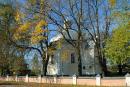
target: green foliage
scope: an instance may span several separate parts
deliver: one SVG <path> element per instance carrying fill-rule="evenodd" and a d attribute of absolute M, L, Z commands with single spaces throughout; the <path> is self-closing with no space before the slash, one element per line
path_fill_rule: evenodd
<path fill-rule="evenodd" d="M 12 5 L 8 5 L 0 4 L 0 61 L 1 59 L 0 64 L 0 71 L 1 75 L 10 74 L 12 74 L 10 73 L 14 71 L 17 72 L 21 69 L 22 71 L 23 69 L 24 68 L 28 68 L 24 65 L 26 65 L 24 60 L 23 60 L 20 58 L 19 58 L 22 54 L 23 56 L 23 49 L 21 50 L 22 49 L 17 49 L 17 47 L 15 47 L 12 43 L 10 39 L 11 38 L 10 34 L 11 36 L 13 32 L 14 34 L 14 29 L 13 29 L 15 26 L 15 18 L 16 12 Z M 19 64 L 21 63 L 21 65 L 17 65 Z"/>
<path fill-rule="evenodd" d="M 8 6 L 8 4 L 0 4 L 0 24 L 3 24 L 0 26 L 0 30 L 3 36 L 1 37 L 0 38 L 0 39 L 9 40 L 10 43 L 13 49 L 15 48 L 16 51 L 14 53 L 15 56 L 14 57 L 16 60 L 13 61 L 18 62 L 17 59 L 21 55 L 20 53 L 25 52 L 26 49 L 26 51 L 37 50 L 39 52 L 42 57 L 43 57 L 42 51 L 44 50 L 42 44 L 43 46 L 42 42 L 45 43 L 47 42 L 47 29 L 44 28 L 47 26 L 47 23 L 44 16 L 44 12 L 43 10 L 45 9 L 43 4 L 44 0 L 28 0 L 24 3 L 29 6 L 25 6 L 25 8 L 20 9 L 20 5 L 18 4 L 17 3 L 17 8 L 14 7 L 16 6 L 12 6 L 11 2 Z M 15 69 L 10 70 L 17 73 L 18 73 L 22 66 L 16 65 L 20 67 L 15 67 Z M 35 45 L 40 45 L 42 49 L 41 51 L 39 47 L 32 47 Z M 10 55 L 3 55 L 5 56 L 9 59 Z M 13 66 L 11 63 L 11 68 L 14 67 L 15 63 Z M 12 49 L 11 51 L 9 50 L 8 52 L 12 52 Z M 8 42 L 6 45 L 8 44 L 9 46 Z M 25 62 L 23 61 L 22 61 L 23 63 Z M 8 66 L 10 65 L 8 64 L 7 64 Z M 2 52 L 4 53 L 3 50 Z M 36 10 L 36 14 L 35 12 Z M 3 48 L 2 46 L 1 48 Z M 20 52 L 19 54 L 19 50 Z M 10 62 L 9 60 L 8 62 Z M 17 62 L 16 64 L 18 64 Z M 28 49 L 30 50 L 27 50 Z"/>
<path fill-rule="evenodd" d="M 25 73 L 28 69 L 27 65 L 24 59 L 25 58 L 17 57 L 19 58 L 15 58 L 12 65 L 13 65 L 11 68 L 11 72 L 12 70 L 13 74 L 18 74 L 16 75 L 20 74 L 21 75 Z"/>
<path fill-rule="evenodd" d="M 113 37 L 108 38 L 106 42 L 106 45 L 104 49 L 105 49 L 105 54 L 107 57 L 108 58 L 114 63 L 117 64 L 123 64 L 127 62 L 127 61 L 130 57 L 130 24 L 126 24 L 128 25 L 123 25 L 118 27 L 118 28 L 113 31 L 112 36 Z"/>

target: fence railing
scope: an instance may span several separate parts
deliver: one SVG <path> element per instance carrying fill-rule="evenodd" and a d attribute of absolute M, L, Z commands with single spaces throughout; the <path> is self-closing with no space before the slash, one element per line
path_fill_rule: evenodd
<path fill-rule="evenodd" d="M 55 77 L 57 76 L 53 77 L 47 77 L 49 76 L 44 77 L 41 77 L 40 75 L 38 76 L 34 76 L 36 77 L 25 75 L 27 76 L 14 76 L 0 77 L 0 81 L 9 81 L 24 82 L 28 82 L 26 83 L 30 82 L 41 83 L 56 84 L 67 84 L 80 85 L 84 85 L 99 86 L 130 86 L 130 74 L 125 75 L 127 76 L 121 77 L 103 77 L 102 79 L 100 75 L 98 75 L 95 77 L 78 77 L 75 75 L 71 77 Z"/>

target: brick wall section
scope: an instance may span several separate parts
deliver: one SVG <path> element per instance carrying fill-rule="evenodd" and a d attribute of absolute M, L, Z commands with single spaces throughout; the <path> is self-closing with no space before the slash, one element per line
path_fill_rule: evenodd
<path fill-rule="evenodd" d="M 25 77 L 21 76 L 22 77 L 18 77 L 18 81 L 24 82 L 25 81 Z"/>
<path fill-rule="evenodd" d="M 6 78 L 7 77 L 0 77 L 0 81 L 4 81 Z"/>
<path fill-rule="evenodd" d="M 55 82 L 54 77 L 42 77 L 41 80 L 42 78 L 41 82 L 43 83 L 56 84 L 74 84 L 73 83 L 73 78 L 71 77 L 56 77 L 56 83 Z M 101 78 L 101 86 L 125 86 L 126 85 L 125 82 L 125 78 L 119 78 L 117 77 L 113 78 L 109 77 L 111 78 Z M 92 77 L 78 77 L 77 80 L 77 85 L 88 85 L 95 86 L 96 85 L 96 81 L 95 77 L 91 78 Z M 29 82 L 34 82 L 38 83 L 39 81 L 38 77 L 29 77 Z M 18 80 L 19 81 L 24 81 L 25 82 L 26 81 L 26 77 L 24 76 L 20 77 L 19 75 Z M 16 77 L 13 77 L 9 76 L 9 81 L 16 81 L 15 78 Z M 0 81 L 6 81 L 6 77 L 0 77 Z"/>
<path fill-rule="evenodd" d="M 54 78 L 52 77 L 46 77 L 43 82 L 51 84 L 54 83 Z M 43 80 L 43 79 L 42 78 L 42 80 Z"/>
<path fill-rule="evenodd" d="M 59 78 L 57 82 L 59 83 L 57 84 L 72 84 L 73 80 L 71 76 L 71 78 L 64 77 L 66 78 Z"/>
<path fill-rule="evenodd" d="M 125 86 L 126 84 L 125 83 L 125 79 L 101 79 L 101 86 Z"/>
<path fill-rule="evenodd" d="M 36 77 L 29 77 L 29 82 L 37 82 L 38 80 L 38 78 Z"/>
<path fill-rule="evenodd" d="M 95 79 L 77 79 L 77 84 L 80 85 L 88 85 L 92 86 L 90 85 L 95 86 L 96 84 L 95 85 L 96 81 Z"/>
<path fill-rule="evenodd" d="M 10 78 L 9 76 L 9 81 L 15 81 L 15 76 L 11 76 Z"/>

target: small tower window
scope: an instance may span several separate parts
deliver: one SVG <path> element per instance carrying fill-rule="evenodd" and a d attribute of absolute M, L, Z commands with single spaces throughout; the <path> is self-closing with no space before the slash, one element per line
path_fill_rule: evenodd
<path fill-rule="evenodd" d="M 71 53 L 71 63 L 75 63 L 75 54 L 73 53 Z"/>
<path fill-rule="evenodd" d="M 87 69 L 85 68 L 87 67 L 83 66 L 83 70 Z"/>

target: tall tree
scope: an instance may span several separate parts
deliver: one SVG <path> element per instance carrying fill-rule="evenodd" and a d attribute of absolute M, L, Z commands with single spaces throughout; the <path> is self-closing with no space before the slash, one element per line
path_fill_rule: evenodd
<path fill-rule="evenodd" d="M 12 65 L 11 69 L 10 69 L 13 74 L 16 75 L 25 75 L 29 73 L 29 71 L 27 63 L 25 61 L 24 57 L 20 56 L 22 57 L 18 57 L 16 56 L 12 64 Z"/>
<path fill-rule="evenodd" d="M 27 8 L 22 9 L 17 13 L 16 18 L 17 23 L 16 26 L 17 26 L 15 30 L 15 32 L 12 37 L 14 38 L 10 40 L 16 45 L 14 46 L 16 46 L 20 48 L 27 49 L 29 51 L 35 50 L 38 51 L 42 59 L 43 67 L 43 74 L 46 75 L 47 69 L 48 60 L 49 60 L 47 52 L 49 42 L 48 41 L 49 31 L 47 27 L 48 24 L 47 23 L 46 17 L 47 7 L 47 1 L 43 0 L 29 0 L 28 2 L 27 0 L 25 7 Z"/>
<path fill-rule="evenodd" d="M 104 49 L 105 43 L 105 38 L 106 40 L 108 36 L 109 37 L 110 30 L 112 22 L 111 15 L 111 6 L 115 5 L 114 4 L 114 0 L 110 0 L 110 2 L 107 1 L 109 0 L 87 0 L 86 2 L 87 4 L 88 16 L 87 25 L 86 23 L 84 27 L 85 29 L 86 30 L 87 30 L 93 41 L 94 41 L 97 54 L 98 55 L 96 55 L 99 61 L 102 71 L 105 74 L 103 75 L 107 75 L 107 71 L 106 60 L 104 53 L 102 50 L 103 47 Z"/>
<path fill-rule="evenodd" d="M 88 39 L 84 38 L 84 32 L 87 32 L 88 36 L 88 38 L 91 38 L 95 44 L 95 46 L 97 54 L 96 56 L 97 56 L 103 72 L 104 72 L 105 75 L 107 72 L 106 60 L 103 52 L 102 49 L 103 48 L 105 43 L 105 39 L 109 36 L 109 32 L 111 23 L 111 13 L 110 2 L 109 4 L 108 0 L 55 0 L 55 1 L 53 0 L 54 3 L 53 3 L 51 11 L 49 15 L 49 18 L 52 20 L 53 24 L 57 26 L 58 28 L 58 30 L 57 31 L 61 33 L 63 36 L 63 38 L 75 48 L 78 55 L 79 66 L 79 75 L 83 74 L 82 73 L 81 53 L 80 47 L 81 49 L 83 40 L 87 40 Z M 74 42 L 74 40 L 73 40 L 75 36 L 70 33 L 73 32 L 74 32 L 77 37 Z M 64 22 L 65 24 L 66 27 L 64 27 Z M 65 2 L 67 3 L 64 3 Z"/>
<path fill-rule="evenodd" d="M 109 58 L 113 63 L 118 65 L 119 73 L 120 74 L 122 74 L 122 67 L 123 69 L 122 65 L 127 63 L 130 57 L 130 25 L 128 24 L 124 24 L 126 25 L 122 25 L 115 29 L 112 34 L 112 37 L 108 38 L 106 44 L 105 49 L 105 53 L 108 59 Z"/>
<path fill-rule="evenodd" d="M 1 55 L 0 56 L 1 60 L 4 60 L 2 61 L 1 62 L 1 67 L 2 71 L 3 69 L 7 71 L 5 72 L 9 74 L 11 65 L 12 65 L 12 62 L 11 62 L 16 56 L 20 56 L 22 51 L 21 51 L 14 46 L 12 44 L 10 40 L 10 37 L 9 32 L 14 30 L 13 28 L 15 21 L 14 23 L 15 12 L 16 14 L 15 7 L 12 7 L 14 6 L 10 3 L 11 4 L 0 4 L 0 11 L 1 9 L 0 14 L 0 35 L 1 33 L 0 40 L 1 40 L 0 43 L 0 51 Z"/>
<path fill-rule="evenodd" d="M 58 27 L 58 30 L 57 31 L 61 34 L 62 34 L 64 40 L 70 44 L 75 49 L 77 54 L 78 54 L 78 69 L 79 75 L 82 75 L 82 68 L 81 51 L 83 39 L 83 31 L 82 22 L 85 20 L 83 19 L 86 15 L 85 13 L 84 15 L 84 10 L 85 6 L 83 5 L 84 1 L 85 0 L 66 0 L 68 1 L 64 0 L 54 0 L 56 1 L 51 1 L 53 2 L 52 4 L 52 8 L 51 10 L 49 15 L 48 13 L 48 16 L 52 22 L 52 23 Z M 67 3 L 64 3 L 65 2 Z"/>

